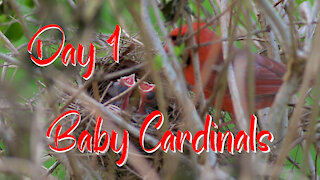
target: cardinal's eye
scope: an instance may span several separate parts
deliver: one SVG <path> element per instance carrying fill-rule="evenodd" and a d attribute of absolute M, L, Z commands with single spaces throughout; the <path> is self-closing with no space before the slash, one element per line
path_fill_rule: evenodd
<path fill-rule="evenodd" d="M 171 38 L 174 42 L 175 41 L 177 40 L 177 36 L 171 36 Z"/>
<path fill-rule="evenodd" d="M 183 40 L 183 36 L 171 36 L 172 42 L 173 40 L 174 45 L 179 46 L 184 42 Z"/>
<path fill-rule="evenodd" d="M 188 58 L 186 62 L 186 64 L 188 67 L 191 63 L 191 57 L 189 55 Z"/>

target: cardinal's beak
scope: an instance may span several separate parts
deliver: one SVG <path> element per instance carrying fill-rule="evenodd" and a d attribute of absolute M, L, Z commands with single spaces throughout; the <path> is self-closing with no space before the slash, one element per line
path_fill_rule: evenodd
<path fill-rule="evenodd" d="M 154 84 L 150 84 L 146 82 L 142 82 L 141 84 L 140 82 L 138 89 L 139 89 L 140 97 L 139 110 L 137 111 L 141 114 L 144 114 L 146 111 L 146 107 L 145 105 L 149 103 L 155 102 L 155 94 L 156 86 Z"/>
<path fill-rule="evenodd" d="M 125 90 L 131 87 L 136 83 L 135 78 L 135 74 L 133 74 L 128 76 L 122 77 L 118 80 L 119 82 L 120 87 L 123 89 L 124 86 L 125 88 Z M 132 93 L 132 91 L 129 92 L 125 95 L 124 100 L 121 106 L 121 109 L 125 109 L 124 110 L 128 107 L 129 103 L 129 99 Z"/>
<path fill-rule="evenodd" d="M 164 48 L 165 52 L 168 53 L 168 45 L 165 45 Z"/>

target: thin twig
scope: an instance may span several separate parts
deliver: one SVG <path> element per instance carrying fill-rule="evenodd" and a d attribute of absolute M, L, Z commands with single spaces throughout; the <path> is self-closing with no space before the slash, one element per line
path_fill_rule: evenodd
<path fill-rule="evenodd" d="M 246 129 L 248 128 L 247 123 L 247 119 L 246 115 L 249 114 L 243 110 L 244 106 L 242 106 L 242 102 L 241 97 L 243 98 L 244 97 L 240 95 L 240 91 L 235 78 L 235 73 L 232 64 L 231 62 L 228 66 L 228 87 L 229 87 L 235 113 L 237 119 L 240 124 L 239 124 L 242 129 Z M 228 23 L 230 20 L 230 14 L 225 14 L 220 18 L 220 22 L 222 33 L 222 37 L 227 39 L 228 35 Z M 222 43 L 223 47 L 223 57 L 225 62 L 227 62 L 230 55 L 231 49 L 229 51 L 230 44 L 229 46 L 229 42 L 224 42 Z M 225 0 L 221 2 L 220 7 L 221 11 L 225 11 L 228 7 L 227 2 Z"/>
<path fill-rule="evenodd" d="M 273 6 L 270 2 L 271 1 L 263 0 L 256 0 L 257 3 L 264 14 L 266 15 L 267 21 L 275 32 L 275 35 L 277 35 L 279 39 L 279 41 L 285 51 L 289 57 L 294 53 L 292 49 L 292 41 L 293 41 L 289 33 L 289 28 L 279 15 L 275 10 Z"/>
<path fill-rule="evenodd" d="M 302 84 L 300 89 L 301 95 L 292 116 L 290 120 L 289 129 L 288 127 L 288 132 L 285 137 L 283 142 L 283 146 L 281 147 L 279 155 L 274 169 L 273 170 L 274 174 L 275 174 L 274 178 L 280 177 L 279 176 L 282 169 L 282 165 L 285 160 L 286 155 L 289 151 L 288 150 L 288 145 L 294 140 L 297 135 L 297 127 L 298 129 L 300 119 L 303 112 L 303 108 L 305 100 L 311 81 L 313 77 L 313 73 L 318 72 L 319 72 L 320 65 L 318 59 L 318 52 L 314 49 L 311 54 L 309 58 L 305 67 Z M 319 47 L 320 37 L 320 30 L 319 25 L 316 31 L 314 43 L 312 47 L 314 48 Z M 297 72 L 296 73 L 295 71 L 292 75 L 293 75 L 293 77 L 289 79 L 299 79 L 295 76 Z M 292 92 L 292 89 L 297 86 L 294 86 L 286 92 L 284 93 Z M 292 85 L 297 85 L 297 81 L 296 83 Z"/>
<path fill-rule="evenodd" d="M 203 84 L 200 72 L 200 68 L 199 57 L 198 48 L 193 48 L 192 51 L 192 62 L 194 73 L 195 80 L 196 92 L 200 98 L 200 109 L 202 109 L 205 105 L 205 98 L 203 88 Z M 187 21 L 188 29 L 189 33 L 193 34 L 193 28 L 191 20 L 189 16 L 187 14 Z M 198 46 L 196 45 L 201 43 L 197 42 L 196 43 L 195 36 L 199 36 L 200 31 L 199 33 L 197 34 L 191 38 L 191 46 Z M 201 22 L 198 22 L 199 26 L 200 25 L 199 23 Z M 198 40 L 200 39 L 199 37 Z"/>
<path fill-rule="evenodd" d="M 179 77 L 172 67 L 165 52 L 161 42 L 154 29 L 152 25 L 149 13 L 149 0 L 141 0 L 141 7 L 142 17 L 144 26 L 144 30 L 146 35 L 151 42 L 154 48 L 158 49 L 159 54 L 161 55 L 164 69 L 167 80 L 168 79 L 169 83 L 172 88 L 176 93 L 178 100 L 179 104 L 181 104 L 184 109 L 186 114 L 190 119 L 194 125 L 193 127 L 199 130 L 203 128 L 203 124 L 198 115 L 193 104 L 190 99 L 185 97 L 188 97 L 185 82 L 181 80 L 182 75 L 182 71 L 180 67 L 179 72 Z M 173 60 L 177 65 L 177 59 L 172 55 L 174 54 L 172 44 L 168 42 L 168 46 L 169 56 L 174 57 Z M 168 36 L 165 29 L 163 24 L 158 23 L 161 31 L 165 37 L 169 37 Z M 178 67 L 180 66 L 176 66 L 176 68 Z"/>
<path fill-rule="evenodd" d="M 9 2 L 12 8 L 15 12 L 18 17 L 23 29 L 25 34 L 28 39 L 32 38 L 31 37 L 30 33 L 29 28 L 28 28 L 23 16 L 16 1 L 14 0 L 9 0 Z"/>

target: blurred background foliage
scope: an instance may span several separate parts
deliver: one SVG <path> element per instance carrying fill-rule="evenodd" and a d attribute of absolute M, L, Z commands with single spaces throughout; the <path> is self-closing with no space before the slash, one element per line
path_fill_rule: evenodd
<path fill-rule="evenodd" d="M 137 23 L 127 8 L 128 5 L 136 6 L 135 8 L 139 10 L 139 5 L 136 1 L 124 0 L 119 0 L 115 5 L 113 1 L 102 1 L 100 0 L 89 2 L 82 0 L 75 1 L 71 0 L 20 0 L 0 0 L 0 30 L 18 50 L 21 55 L 19 58 L 21 62 L 32 66 L 31 62 L 27 55 L 27 51 L 26 47 L 31 36 L 40 28 L 48 24 L 57 24 L 61 26 L 65 32 L 68 42 L 76 44 L 90 38 L 93 34 L 109 34 L 113 32 L 115 25 L 120 23 L 119 18 L 125 22 L 127 33 L 134 36 L 141 33 L 137 27 Z M 11 91 L 16 102 L 21 103 L 32 103 L 43 93 L 39 91 L 39 80 L 44 80 L 40 77 L 31 76 L 30 69 L 15 67 L 6 69 L 4 78 L 8 85 L 6 88 Z M 159 7 L 162 11 L 162 20 L 166 22 L 169 30 L 170 30 L 173 23 L 180 24 L 186 22 L 176 15 L 180 5 L 182 4 L 186 10 L 196 15 L 200 15 L 200 19 L 204 19 L 215 14 L 209 0 L 204 0 L 200 2 L 204 8 L 199 11 L 197 1 L 191 0 L 181 3 L 182 0 L 161 0 Z M 284 180 L 289 176 L 286 172 L 301 174 L 300 170 L 303 156 L 300 144 L 290 151 L 289 155 L 293 158 L 285 163 L 285 170 L 281 176 Z M 315 0 L 295 0 L 295 17 L 298 22 L 304 20 L 298 10 L 299 4 L 309 1 L 312 7 Z M 67 173 L 65 168 L 60 164 L 51 175 L 60 179 L 65 179 Z M 319 160 L 317 160 L 318 151 L 313 145 L 311 151 L 312 158 L 315 163 L 319 176 L 320 168 Z M 6 151 L 7 147 L 2 136 L 0 136 L 0 162 L 2 156 L 8 156 Z M 51 51 L 47 50 L 48 54 L 52 53 L 57 47 L 56 43 L 60 41 L 60 36 L 53 37 L 46 37 L 52 41 Z M 14 56 L 3 40 L 0 40 L 0 52 Z M 54 165 L 57 161 L 55 157 L 51 157 L 42 163 L 48 169 Z M 261 29 L 260 25 L 254 12 L 250 12 L 254 28 Z M 61 63 L 60 56 L 54 63 L 55 67 L 63 72 L 65 67 Z M 151 10 L 151 20 L 154 25 L 155 30 L 160 33 L 159 27 L 156 22 L 154 15 Z M 160 56 L 155 56 L 156 66 L 160 69 L 162 65 L 162 61 Z M 310 106 L 314 103 L 311 97 L 308 97 L 306 106 Z M 98 57 L 104 57 L 105 51 L 100 51 L 98 46 Z M 257 54 L 259 49 L 255 46 L 251 45 L 251 50 Z M 26 141 L 21 144 L 26 145 L 31 140 L 27 132 Z M 244 46 L 240 40 L 235 43 L 238 47 Z M 178 56 L 184 47 L 175 49 Z M 7 176 L 0 171 L 0 178 L 4 178 Z M 220 29 L 217 24 L 215 31 L 220 34 Z M 31 113 L 29 116 L 30 119 L 25 121 L 30 123 L 33 116 Z M 240 20 L 247 21 L 241 13 Z M 0 58 L 0 65 L 5 64 L 4 60 Z M 20 18 L 24 19 L 25 27 L 21 22 Z M 0 75 L 4 69 L 0 68 Z M 232 119 L 227 114 L 227 119 Z M 26 152 L 28 148 L 22 148 Z M 166 37 L 161 37 L 163 41 Z M 302 36 L 301 41 L 305 40 Z M 73 7 L 77 4 L 77 8 Z M 243 27 L 243 24 L 238 25 Z M 19 121 L 14 122 L 19 124 Z M 228 127 L 233 129 L 233 126 Z"/>

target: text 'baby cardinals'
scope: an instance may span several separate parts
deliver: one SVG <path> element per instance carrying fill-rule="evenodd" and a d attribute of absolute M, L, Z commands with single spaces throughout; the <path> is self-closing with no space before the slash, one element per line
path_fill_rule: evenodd
<path fill-rule="evenodd" d="M 145 119 L 140 129 L 139 140 L 141 148 L 147 153 L 153 153 L 160 148 L 167 153 L 169 149 L 173 152 L 177 152 L 177 150 L 182 153 L 185 142 L 190 144 L 195 153 L 199 154 L 204 151 L 209 152 L 209 149 L 216 153 L 223 153 L 226 145 L 226 149 L 230 154 L 234 154 L 235 151 L 241 152 L 243 150 L 249 154 L 250 151 L 256 153 L 258 148 L 261 152 L 266 153 L 270 151 L 269 143 L 270 143 L 275 139 L 272 133 L 266 130 L 263 130 L 257 133 L 257 119 L 252 113 L 251 118 L 249 133 L 248 133 L 243 130 L 234 135 L 232 132 L 228 131 L 224 133 L 211 130 L 212 126 L 214 130 L 219 128 L 213 121 L 211 116 L 207 115 L 204 129 L 197 132 L 193 136 L 189 130 L 183 132 L 179 130 L 174 134 L 170 129 L 164 132 L 157 145 L 152 148 L 145 147 L 146 132 L 152 121 L 156 120 L 158 122 L 154 125 L 157 130 L 161 128 L 164 121 L 164 116 L 160 111 L 156 110 L 149 114 Z M 79 136 L 73 135 L 80 123 L 81 118 L 80 113 L 76 110 L 71 110 L 64 113 L 52 122 L 47 131 L 46 138 L 51 138 L 53 133 L 54 143 L 48 145 L 54 152 L 67 152 L 76 147 L 83 153 L 86 148 L 89 153 L 95 152 L 97 154 L 108 152 L 109 146 L 116 154 L 121 154 L 120 159 L 115 163 L 119 166 L 123 166 L 127 160 L 129 149 L 129 132 L 124 128 L 122 134 L 113 130 L 110 136 L 109 136 L 108 132 L 102 129 L 103 119 L 99 116 L 96 121 L 95 129 L 92 136 L 88 130 L 83 130 Z M 70 115 L 77 115 L 76 119 L 68 130 L 62 131 L 62 127 L 59 123 Z M 68 141 L 63 143 L 60 141 L 67 141 Z"/>

